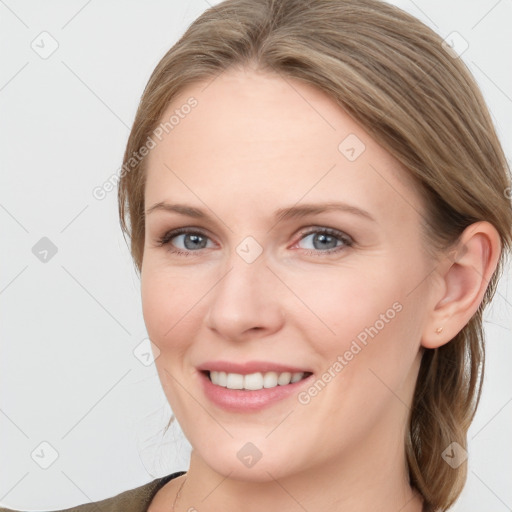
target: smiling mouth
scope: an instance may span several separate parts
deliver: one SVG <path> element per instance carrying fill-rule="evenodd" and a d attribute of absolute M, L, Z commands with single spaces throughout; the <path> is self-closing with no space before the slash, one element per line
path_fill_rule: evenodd
<path fill-rule="evenodd" d="M 210 371 L 206 370 L 202 372 L 214 385 L 234 390 L 243 390 L 252 391 L 290 385 L 307 378 L 313 374 L 310 372 L 276 372 L 272 371 L 266 372 L 258 372 L 245 375 L 241 374 L 218 371 Z"/>

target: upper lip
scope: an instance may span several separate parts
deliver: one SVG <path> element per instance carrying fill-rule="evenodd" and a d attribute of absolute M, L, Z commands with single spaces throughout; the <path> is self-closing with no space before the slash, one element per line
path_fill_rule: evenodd
<path fill-rule="evenodd" d="M 266 361 L 250 361 L 243 363 L 237 363 L 226 361 L 209 361 L 197 366 L 197 369 L 201 371 L 222 371 L 228 373 L 233 373 L 245 375 L 253 373 L 261 372 L 261 373 L 273 371 L 279 373 L 288 372 L 292 373 L 305 372 L 309 372 L 309 370 L 288 365 Z"/>

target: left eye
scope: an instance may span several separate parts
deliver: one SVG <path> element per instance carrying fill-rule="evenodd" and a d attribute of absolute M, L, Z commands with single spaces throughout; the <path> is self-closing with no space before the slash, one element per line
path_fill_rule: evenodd
<path fill-rule="evenodd" d="M 353 243 L 352 239 L 347 235 L 336 230 L 327 229 L 323 229 L 310 232 L 304 235 L 298 243 L 299 244 L 307 240 L 310 247 L 302 247 L 307 250 L 314 252 L 333 252 L 346 247 L 350 247 Z"/>

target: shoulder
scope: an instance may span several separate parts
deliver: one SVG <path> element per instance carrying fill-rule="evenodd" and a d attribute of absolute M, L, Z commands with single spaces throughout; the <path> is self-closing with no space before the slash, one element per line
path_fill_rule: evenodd
<path fill-rule="evenodd" d="M 87 503 L 70 508 L 58 510 L 54 512 L 146 512 L 148 506 L 151 501 L 159 489 L 169 481 L 182 475 L 186 471 L 179 471 L 152 481 L 136 488 L 121 493 L 115 496 L 100 501 Z M 0 512 L 21 512 L 13 509 L 0 507 Z"/>

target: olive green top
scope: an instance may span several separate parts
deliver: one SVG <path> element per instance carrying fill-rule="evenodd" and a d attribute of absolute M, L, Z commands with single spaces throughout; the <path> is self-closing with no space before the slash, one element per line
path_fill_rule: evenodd
<path fill-rule="evenodd" d="M 70 508 L 58 510 L 54 512 L 146 512 L 149 505 L 159 489 L 172 479 L 183 475 L 186 471 L 179 471 L 163 477 L 159 478 L 137 488 L 123 492 L 113 497 L 105 499 L 100 501 L 87 503 Z M 0 512 L 19 512 L 12 509 L 4 508 L 0 507 Z"/>

